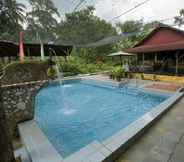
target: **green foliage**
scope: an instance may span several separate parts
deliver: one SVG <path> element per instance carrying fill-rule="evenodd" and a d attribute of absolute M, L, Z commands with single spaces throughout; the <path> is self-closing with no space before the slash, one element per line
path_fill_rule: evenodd
<path fill-rule="evenodd" d="M 94 15 L 94 8 L 92 7 L 87 7 L 87 8 L 76 12 L 65 14 L 66 19 L 65 20 L 60 22 L 57 32 L 58 37 L 57 41 L 60 43 L 69 44 L 80 45 L 84 45 L 96 42 L 103 39 L 104 38 L 110 36 L 117 35 L 116 28 L 115 28 L 109 23 L 105 21 Z M 82 57 L 89 63 L 99 60 L 103 61 L 106 55 L 112 52 L 114 48 L 114 45 L 105 45 L 103 46 L 91 48 L 78 48 L 77 51 L 80 55 Z"/>
<path fill-rule="evenodd" d="M 57 73 L 56 69 L 52 66 L 48 68 L 47 72 L 47 76 L 51 79 L 55 79 L 57 77 Z"/>
<path fill-rule="evenodd" d="M 141 20 L 136 20 L 138 21 L 133 20 L 129 20 L 123 23 L 117 23 L 117 27 L 119 27 L 122 33 L 127 33 L 140 32 L 142 29 L 143 25 L 143 21 Z"/>
<path fill-rule="evenodd" d="M 183 25 L 184 25 L 184 9 L 181 9 L 179 13 L 179 16 L 176 16 L 175 19 L 175 24 L 179 26 L 179 27 Z"/>
<path fill-rule="evenodd" d="M 53 41 L 56 39 L 56 30 L 58 23 L 56 19 L 56 17 L 58 17 L 60 16 L 58 11 L 54 4 L 51 0 L 29 0 L 29 2 L 31 5 L 31 11 L 27 13 L 27 23 L 28 23 L 26 39 L 29 41 L 37 41 L 38 43 L 39 39 L 43 40 L 41 41 L 46 43 L 48 42 Z"/>
<path fill-rule="evenodd" d="M 132 33 L 133 35 L 121 41 L 120 41 L 119 45 L 120 49 L 124 48 L 128 48 L 132 47 L 144 38 L 149 33 L 151 28 L 150 29 L 151 25 L 145 24 L 144 25 L 143 20 L 136 20 L 138 21 L 133 20 L 129 20 L 122 23 L 117 23 L 116 25 L 122 34 L 123 33 Z"/>
<path fill-rule="evenodd" d="M 19 3 L 15 0 L 1 0 L 0 3 L 0 39 L 3 40 L 14 41 L 18 41 L 18 37 L 19 33 L 22 29 L 22 23 L 23 23 L 25 19 L 24 15 L 25 11 L 25 6 L 21 3 Z"/>
<path fill-rule="evenodd" d="M 157 81 L 157 75 L 155 73 L 153 76 L 153 80 L 156 81 Z"/>
<path fill-rule="evenodd" d="M 63 72 L 64 76 L 70 76 L 79 74 L 83 74 L 94 73 L 98 72 L 103 71 L 111 70 L 113 65 L 109 63 L 98 64 L 90 63 L 85 63 L 87 62 L 83 59 L 79 57 L 75 56 L 76 57 L 70 57 L 68 61 L 69 62 L 64 62 L 62 59 L 60 62 L 60 71 Z"/>
<path fill-rule="evenodd" d="M 115 80 L 120 81 L 122 77 L 123 79 L 125 76 L 125 71 L 121 66 L 117 66 L 116 68 L 115 66 L 111 72 L 111 74 L 110 74 L 112 79 L 117 79 Z"/>
<path fill-rule="evenodd" d="M 66 17 L 64 21 L 60 21 L 62 22 L 59 24 L 58 32 L 57 33 L 59 37 L 57 41 L 62 43 L 64 42 L 68 44 L 78 44 L 76 45 L 92 43 L 102 39 L 105 37 L 113 35 L 117 34 L 116 33 L 116 29 L 111 25 L 113 24 L 108 23 L 104 20 L 103 20 L 98 17 L 94 15 L 94 11 L 95 11 L 94 7 L 92 7 L 90 6 L 85 9 L 78 11 L 70 13 L 68 13 L 64 16 Z"/>
<path fill-rule="evenodd" d="M 76 75 L 81 73 L 81 71 L 78 66 L 74 65 L 76 64 L 67 63 L 63 63 L 62 65 L 61 63 L 60 71 L 64 73 L 64 76 L 71 76 Z"/>
<path fill-rule="evenodd" d="M 144 73 L 141 73 L 141 79 L 144 80 L 145 76 L 144 78 Z"/>
<path fill-rule="evenodd" d="M 105 45 L 103 46 L 102 46 L 94 48 L 81 48 L 77 49 L 77 54 L 75 54 L 82 58 L 87 62 L 85 63 L 95 63 L 99 61 L 104 62 L 108 59 L 110 58 L 106 56 L 109 54 L 115 52 L 114 45 Z"/>

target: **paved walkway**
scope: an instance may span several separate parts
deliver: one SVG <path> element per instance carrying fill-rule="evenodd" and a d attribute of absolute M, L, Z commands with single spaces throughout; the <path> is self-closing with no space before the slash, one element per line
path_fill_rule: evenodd
<path fill-rule="evenodd" d="M 169 111 L 155 124 L 139 139 L 138 139 L 136 143 L 129 148 L 116 162 L 184 162 L 184 98 L 182 98 L 179 102 L 172 107 L 170 111 Z"/>

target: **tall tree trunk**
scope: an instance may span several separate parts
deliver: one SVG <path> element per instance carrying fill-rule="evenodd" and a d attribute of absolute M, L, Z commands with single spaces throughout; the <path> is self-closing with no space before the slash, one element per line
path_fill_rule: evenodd
<path fill-rule="evenodd" d="M 9 134 L 9 129 L 8 131 L 7 123 L 3 107 L 2 100 L 2 91 L 0 86 L 0 162 L 15 162 L 11 140 L 11 138 Z"/>

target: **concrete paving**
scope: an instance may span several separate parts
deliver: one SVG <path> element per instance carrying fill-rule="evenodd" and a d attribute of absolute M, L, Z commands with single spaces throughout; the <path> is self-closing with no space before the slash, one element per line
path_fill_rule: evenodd
<path fill-rule="evenodd" d="M 124 153 L 122 155 L 116 162 L 184 162 L 184 97 L 176 104 L 157 122 L 140 138 Z"/>

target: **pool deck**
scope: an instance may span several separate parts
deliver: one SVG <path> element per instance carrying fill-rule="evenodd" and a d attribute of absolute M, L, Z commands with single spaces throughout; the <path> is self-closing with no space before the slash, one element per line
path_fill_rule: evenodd
<path fill-rule="evenodd" d="M 184 96 L 180 101 L 173 106 L 161 119 L 157 122 L 140 138 L 124 153 L 122 155 L 116 162 L 183 162 L 184 160 Z"/>
<path fill-rule="evenodd" d="M 149 89 L 153 91 L 165 92 L 172 93 L 176 91 L 181 87 L 183 87 L 183 85 L 182 84 L 172 83 L 160 81 L 143 80 L 139 79 L 122 79 L 122 81 L 120 82 L 118 82 L 115 80 L 110 79 L 109 76 L 102 74 L 97 75 L 85 76 L 84 79 L 88 79 L 95 80 L 99 81 L 112 83 L 115 84 L 122 84 L 126 83 L 133 86 L 140 88 Z"/>

